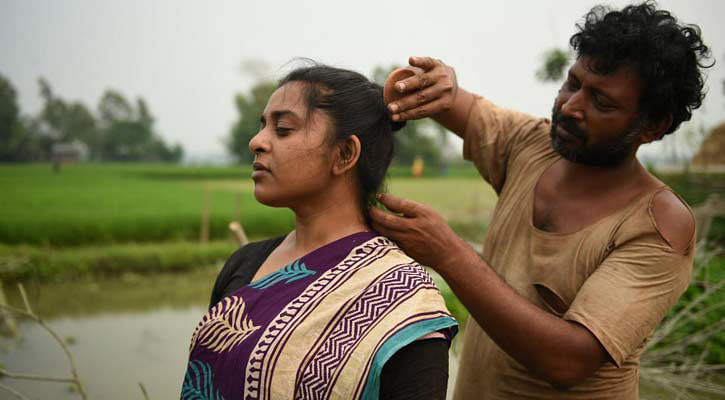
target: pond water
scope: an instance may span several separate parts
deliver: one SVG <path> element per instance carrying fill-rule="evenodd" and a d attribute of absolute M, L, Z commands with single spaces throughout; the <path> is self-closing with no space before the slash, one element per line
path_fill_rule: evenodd
<path fill-rule="evenodd" d="M 78 281 L 69 283 L 25 284 L 34 311 L 67 342 L 76 362 L 80 376 L 91 399 L 143 399 L 139 383 L 143 384 L 151 400 L 178 398 L 185 371 L 190 338 L 194 328 L 206 310 L 212 285 L 220 266 L 213 266 L 192 272 L 149 276 L 127 275 L 112 279 Z M 33 322 L 17 320 L 17 338 L 0 337 L 0 364 L 9 371 L 54 376 L 70 376 L 68 364 L 62 350 L 42 328 Z M 79 399 L 78 395 L 66 384 L 0 379 L 0 384 L 10 386 L 33 399 Z M 644 381 L 641 388 L 641 398 L 654 399 L 673 398 L 656 385 L 647 385 Z M 5 292 L 9 304 L 20 307 L 22 302 L 16 286 L 7 286 Z M 449 394 L 450 399 L 457 368 L 456 355 L 460 347 L 455 344 L 451 360 Z M 0 399 L 13 398 L 10 394 L 0 389 Z"/>
<path fill-rule="evenodd" d="M 193 329 L 207 308 L 210 290 L 219 267 L 213 267 L 191 273 L 175 275 L 145 276 L 125 275 L 119 279 L 56 284 L 26 285 L 32 307 L 58 335 L 72 343 L 69 347 L 75 359 L 79 374 L 91 399 L 115 399 L 144 398 L 138 383 L 143 383 L 151 399 L 178 398 L 185 371 L 189 342 Z M 43 328 L 31 321 L 17 321 L 18 339 L 1 339 L 0 362 L 9 371 L 54 376 L 70 376 L 69 365 L 61 348 Z M 10 386 L 33 399 L 79 399 L 67 384 L 2 379 L 1 383 Z M 6 287 L 6 294 L 11 305 L 19 306 L 22 302 L 15 287 Z M 13 397 L 0 390 L 0 399 Z"/>

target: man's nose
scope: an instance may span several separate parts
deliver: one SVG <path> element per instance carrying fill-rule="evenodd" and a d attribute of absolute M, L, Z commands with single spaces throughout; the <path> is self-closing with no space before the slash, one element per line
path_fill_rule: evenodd
<path fill-rule="evenodd" d="M 577 91 L 567 98 L 562 101 L 561 111 L 562 115 L 578 120 L 583 120 L 584 116 L 583 94 L 581 91 Z"/>

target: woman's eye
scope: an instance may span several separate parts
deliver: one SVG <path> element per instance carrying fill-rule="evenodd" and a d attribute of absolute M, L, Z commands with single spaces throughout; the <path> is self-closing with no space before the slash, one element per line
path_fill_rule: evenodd
<path fill-rule="evenodd" d="M 276 133 L 281 136 L 284 136 L 290 133 L 292 130 L 291 128 L 281 127 L 277 127 L 276 129 Z"/>

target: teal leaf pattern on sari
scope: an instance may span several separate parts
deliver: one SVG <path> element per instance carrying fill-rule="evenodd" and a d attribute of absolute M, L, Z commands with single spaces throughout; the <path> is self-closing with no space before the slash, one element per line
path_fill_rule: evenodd
<path fill-rule="evenodd" d="M 182 387 L 181 400 L 225 400 L 220 394 L 218 390 L 214 391 L 213 384 L 213 373 L 210 365 L 201 361 L 195 360 L 191 360 L 188 367 Z"/>
<path fill-rule="evenodd" d="M 286 283 L 290 283 L 300 279 L 302 279 L 315 274 L 316 271 L 307 269 L 306 265 L 297 260 L 285 267 L 257 281 L 250 284 L 249 286 L 256 289 L 265 289 L 273 285 L 282 281 Z"/>

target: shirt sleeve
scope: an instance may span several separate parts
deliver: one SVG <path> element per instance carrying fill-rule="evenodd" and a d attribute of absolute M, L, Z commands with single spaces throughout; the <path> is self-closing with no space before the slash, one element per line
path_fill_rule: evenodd
<path fill-rule="evenodd" d="M 427 339 L 415 341 L 397 351 L 384 365 L 381 374 L 380 399 L 401 400 L 412 399 L 437 399 L 444 400 L 446 396 L 448 379 L 448 340 L 442 339 Z"/>
<path fill-rule="evenodd" d="M 672 250 L 660 236 L 654 226 L 632 235 L 622 243 L 617 245 L 599 267 L 583 284 L 563 319 L 577 322 L 586 327 L 600 342 L 618 367 L 641 346 L 686 289 L 690 280 L 694 252 L 690 249 L 685 255 Z"/>
<path fill-rule="evenodd" d="M 481 97 L 477 97 L 469 111 L 464 131 L 463 158 L 472 161 L 483 178 L 493 186 L 497 193 L 501 191 L 505 182 L 509 166 L 516 155 L 520 153 L 521 149 L 535 141 L 541 141 L 550 125 L 549 120 L 533 117 L 526 114 L 502 108 Z"/>

